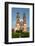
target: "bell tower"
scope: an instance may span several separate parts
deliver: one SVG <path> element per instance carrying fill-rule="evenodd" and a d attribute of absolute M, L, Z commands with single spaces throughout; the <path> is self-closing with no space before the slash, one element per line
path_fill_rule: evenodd
<path fill-rule="evenodd" d="M 20 30 L 20 19 L 19 12 L 17 12 L 16 19 L 16 26 L 17 30 Z"/>
<path fill-rule="evenodd" d="M 27 27 L 26 16 L 24 12 L 23 21 L 23 32 L 26 32 L 27 31 Z"/>

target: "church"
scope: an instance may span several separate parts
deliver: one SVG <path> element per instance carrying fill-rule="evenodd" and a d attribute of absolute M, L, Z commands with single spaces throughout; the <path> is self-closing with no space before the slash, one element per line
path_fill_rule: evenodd
<path fill-rule="evenodd" d="M 26 16 L 24 12 L 23 19 L 20 20 L 19 12 L 17 12 L 16 17 L 16 21 L 15 32 L 16 30 L 20 31 L 21 28 L 22 32 L 26 32 L 27 31 L 27 27 Z"/>

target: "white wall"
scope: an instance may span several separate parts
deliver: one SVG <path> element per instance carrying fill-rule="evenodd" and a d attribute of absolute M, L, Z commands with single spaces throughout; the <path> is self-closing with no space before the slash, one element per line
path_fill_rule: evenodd
<path fill-rule="evenodd" d="M 0 46 L 6 46 L 4 43 L 4 32 L 5 30 L 4 30 L 4 20 L 6 20 L 4 18 L 5 15 L 4 15 L 5 14 L 4 7 L 5 6 L 4 3 L 5 1 L 10 1 L 11 2 L 11 1 L 14 1 L 14 2 L 27 2 L 28 3 L 29 2 L 29 3 L 35 3 L 35 0 L 0 0 Z M 24 44 L 11 44 L 11 46 L 35 46 L 35 42 L 34 43 L 24 43 Z M 10 45 L 7 45 L 7 46 L 10 46 Z M 35 15 L 34 18 L 35 18 Z M 35 34 L 35 31 L 34 34 Z M 34 9 L 35 10 L 35 9 Z M 35 23 L 35 22 L 34 22 Z M 35 24 L 34 25 L 35 25 Z M 35 28 L 34 29 L 35 29 Z M 34 37 L 35 38 L 35 37 Z"/>

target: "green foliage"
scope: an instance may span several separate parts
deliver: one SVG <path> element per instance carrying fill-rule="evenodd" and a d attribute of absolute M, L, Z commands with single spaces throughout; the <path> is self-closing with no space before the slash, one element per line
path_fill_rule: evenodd
<path fill-rule="evenodd" d="M 13 32 L 12 35 L 13 38 L 19 38 L 20 33 L 16 32 Z"/>
<path fill-rule="evenodd" d="M 29 32 L 22 32 L 21 35 L 21 37 L 29 37 Z"/>
<path fill-rule="evenodd" d="M 22 32 L 22 30 L 18 31 L 17 29 L 16 32 L 12 32 L 12 38 L 21 38 L 19 37 L 24 38 L 29 37 L 29 32 Z"/>

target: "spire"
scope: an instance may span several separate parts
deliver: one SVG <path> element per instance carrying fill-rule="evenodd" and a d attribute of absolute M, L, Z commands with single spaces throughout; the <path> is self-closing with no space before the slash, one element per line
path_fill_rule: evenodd
<path fill-rule="evenodd" d="M 19 13 L 18 11 L 17 14 L 17 18 L 20 18 Z"/>
<path fill-rule="evenodd" d="M 26 18 L 25 12 L 23 15 L 23 19 Z"/>
<path fill-rule="evenodd" d="M 23 21 L 24 19 L 23 23 L 26 24 L 26 16 L 24 12 L 23 17 Z"/>

